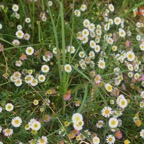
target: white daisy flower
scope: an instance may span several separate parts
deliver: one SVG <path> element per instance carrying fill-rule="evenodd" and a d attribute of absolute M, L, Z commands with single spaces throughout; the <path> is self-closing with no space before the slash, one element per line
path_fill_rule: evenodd
<path fill-rule="evenodd" d="M 128 72 L 128 77 L 132 78 L 133 76 L 133 72 Z"/>
<path fill-rule="evenodd" d="M 117 98 L 116 103 L 119 104 L 120 100 L 121 99 L 125 99 L 124 95 L 122 94 L 120 94 Z"/>
<path fill-rule="evenodd" d="M 117 25 L 121 24 L 122 21 L 120 17 L 116 17 L 114 20 L 115 25 Z"/>
<path fill-rule="evenodd" d="M 121 37 L 125 37 L 126 36 L 126 32 L 121 28 L 119 28 L 119 36 Z"/>
<path fill-rule="evenodd" d="M 96 43 L 100 43 L 100 38 L 98 37 L 96 37 L 95 40 Z"/>
<path fill-rule="evenodd" d="M 110 116 L 112 113 L 112 108 L 108 106 L 105 107 L 101 110 L 103 111 L 101 111 L 103 116 L 106 117 L 110 117 Z"/>
<path fill-rule="evenodd" d="M 4 136 L 7 136 L 8 137 L 12 135 L 13 133 L 13 129 L 9 129 L 7 128 L 3 130 Z"/>
<path fill-rule="evenodd" d="M 46 62 L 50 61 L 50 57 L 45 55 L 41 58 Z"/>
<path fill-rule="evenodd" d="M 143 42 L 140 46 L 140 50 L 144 51 L 144 45 Z"/>
<path fill-rule="evenodd" d="M 137 41 L 140 41 L 141 40 L 141 36 L 139 35 L 137 35 L 136 38 Z"/>
<path fill-rule="evenodd" d="M 18 46 L 20 45 L 20 41 L 16 39 L 15 38 L 12 42 L 13 45 Z"/>
<path fill-rule="evenodd" d="M 95 29 L 95 25 L 92 23 L 90 23 L 88 27 L 89 31 L 93 32 Z"/>
<path fill-rule="evenodd" d="M 21 78 L 21 74 L 22 75 L 20 72 L 16 71 L 15 71 L 12 76 L 15 78 L 13 79 L 17 79 Z"/>
<path fill-rule="evenodd" d="M 22 79 L 16 79 L 14 82 L 14 84 L 18 87 L 22 85 Z"/>
<path fill-rule="evenodd" d="M 112 128 L 116 128 L 118 125 L 118 120 L 115 118 L 110 118 L 109 121 L 109 126 Z"/>
<path fill-rule="evenodd" d="M 104 123 L 102 120 L 99 120 L 96 124 L 97 129 L 98 128 L 102 128 Z M 106 114 L 101 113 L 104 115 Z"/>
<path fill-rule="evenodd" d="M 15 13 L 16 12 L 19 10 L 19 6 L 17 4 L 13 4 L 12 9 Z"/>
<path fill-rule="evenodd" d="M 114 5 L 113 4 L 109 4 L 108 7 L 111 12 L 115 11 L 114 10 Z"/>
<path fill-rule="evenodd" d="M 44 73 L 48 73 L 50 69 L 48 65 L 44 65 L 41 67 L 41 71 Z"/>
<path fill-rule="evenodd" d="M 140 104 L 140 108 L 144 108 L 144 101 L 141 101 Z"/>
<path fill-rule="evenodd" d="M 109 38 L 108 37 L 107 42 L 112 45 L 114 41 L 112 38 Z"/>
<path fill-rule="evenodd" d="M 112 46 L 112 50 L 115 51 L 117 51 L 117 46 Z"/>
<path fill-rule="evenodd" d="M 111 12 L 115 11 L 114 10 L 114 5 L 113 4 L 109 4 L 108 7 Z"/>
<path fill-rule="evenodd" d="M 17 25 L 17 30 L 22 30 L 22 25 Z"/>
<path fill-rule="evenodd" d="M 38 121 L 36 119 L 32 118 L 31 118 L 28 124 L 30 126 L 33 124 L 31 123 Z"/>
<path fill-rule="evenodd" d="M 84 27 L 88 28 L 88 27 L 90 23 L 91 22 L 87 19 L 86 18 L 83 22 Z"/>
<path fill-rule="evenodd" d="M 99 37 L 100 35 L 101 37 L 102 33 L 101 29 L 96 29 L 96 33 Z"/>
<path fill-rule="evenodd" d="M 105 62 L 104 60 L 99 60 L 98 65 L 99 68 L 104 69 L 106 67 Z"/>
<path fill-rule="evenodd" d="M 143 128 L 140 132 L 140 136 L 144 139 L 144 130 Z"/>
<path fill-rule="evenodd" d="M 18 67 L 21 67 L 23 63 L 22 62 L 21 60 L 17 60 L 19 61 L 15 61 L 15 65 Z"/>
<path fill-rule="evenodd" d="M 48 140 L 46 136 L 42 136 L 42 137 L 38 139 L 37 144 L 48 144 Z"/>
<path fill-rule="evenodd" d="M 108 83 L 105 84 L 105 88 L 108 92 L 112 92 L 113 88 L 112 85 L 111 85 Z"/>
<path fill-rule="evenodd" d="M 82 35 L 85 37 L 89 36 L 89 30 L 87 29 L 85 29 L 82 31 Z"/>
<path fill-rule="evenodd" d="M 90 42 L 90 46 L 91 48 L 95 48 L 96 46 L 96 44 L 94 40 L 91 40 Z"/>
<path fill-rule="evenodd" d="M 2 25 L 0 22 L 0 30 L 1 30 L 3 26 Z"/>
<path fill-rule="evenodd" d="M 67 73 L 70 73 L 72 70 L 72 68 L 70 64 L 65 64 L 64 69 Z"/>
<path fill-rule="evenodd" d="M 87 43 L 89 39 L 87 38 L 89 37 L 82 36 L 82 43 L 85 44 Z"/>
<path fill-rule="evenodd" d="M 78 130 L 79 131 L 83 129 L 84 122 L 83 121 L 79 121 L 73 124 L 74 129 Z"/>
<path fill-rule="evenodd" d="M 18 13 L 14 13 L 15 18 L 20 19 L 20 14 Z"/>
<path fill-rule="evenodd" d="M 88 7 L 84 4 L 82 5 L 81 5 L 80 9 L 81 11 L 85 11 L 87 8 Z"/>
<path fill-rule="evenodd" d="M 73 113 L 72 119 L 73 123 L 77 123 L 79 121 L 83 121 L 83 116 L 79 113 L 75 113 L 74 115 Z"/>
<path fill-rule="evenodd" d="M 108 23 L 111 25 L 113 25 L 114 21 L 113 23 L 113 19 L 108 19 Z"/>
<path fill-rule="evenodd" d="M 108 23 L 104 25 L 104 30 L 107 31 L 110 29 L 110 24 Z"/>
<path fill-rule="evenodd" d="M 119 101 L 118 105 L 122 108 L 123 108 L 123 109 L 127 107 L 128 103 L 126 99 L 125 98 L 121 98 Z"/>
<path fill-rule="evenodd" d="M 67 52 L 71 52 L 69 53 L 73 54 L 75 53 L 75 47 L 73 46 L 68 46 L 67 48 Z"/>
<path fill-rule="evenodd" d="M 50 8 L 53 4 L 53 2 L 52 1 L 48 1 L 48 5 Z"/>
<path fill-rule="evenodd" d="M 56 56 L 57 52 L 57 48 L 55 48 L 57 47 L 53 48 L 53 52 Z"/>
<path fill-rule="evenodd" d="M 139 65 L 137 63 L 134 67 L 134 71 L 136 71 L 136 73 L 139 69 Z"/>
<path fill-rule="evenodd" d="M 130 61 L 134 61 L 135 57 L 135 56 L 134 52 L 130 51 L 129 50 L 126 54 L 127 60 Z"/>
<path fill-rule="evenodd" d="M 41 127 L 41 123 L 37 121 L 34 121 L 30 126 L 31 129 L 34 130 L 38 131 Z"/>
<path fill-rule="evenodd" d="M 6 111 L 10 112 L 10 110 L 11 112 L 14 108 L 13 104 L 9 103 L 8 102 L 5 106 Z"/>
<path fill-rule="evenodd" d="M 0 105 L 0 113 L 2 113 L 2 107 Z M 1 129 L 0 128 L 0 130 L 1 130 Z"/>
<path fill-rule="evenodd" d="M 131 31 L 127 31 L 127 36 L 131 36 L 132 32 L 131 34 Z"/>
<path fill-rule="evenodd" d="M 29 40 L 30 38 L 30 34 L 26 33 L 25 33 L 23 38 L 25 39 L 23 40 Z"/>
<path fill-rule="evenodd" d="M 94 48 L 94 49 L 96 53 L 100 52 L 101 49 L 99 45 L 96 45 Z"/>
<path fill-rule="evenodd" d="M 141 28 L 142 27 L 142 23 L 138 22 L 136 23 L 136 27 Z"/>
<path fill-rule="evenodd" d="M 25 130 L 30 130 L 30 125 L 28 124 L 25 125 Z"/>
<path fill-rule="evenodd" d="M 144 91 L 141 91 L 140 95 L 143 99 L 144 97 Z"/>
<path fill-rule="evenodd" d="M 134 69 L 132 64 L 128 64 L 128 66 L 127 64 L 128 70 L 133 71 Z"/>
<path fill-rule="evenodd" d="M 18 30 L 16 33 L 17 38 L 22 39 L 24 36 L 24 34 L 22 30 Z"/>
<path fill-rule="evenodd" d="M 34 52 L 34 48 L 30 46 L 26 48 L 26 54 L 28 55 L 32 55 Z"/>
<path fill-rule="evenodd" d="M 75 16 L 80 17 L 81 13 L 80 10 L 75 10 L 74 12 Z"/>
<path fill-rule="evenodd" d="M 101 25 L 98 24 L 96 27 L 98 29 L 102 29 Z"/>
<path fill-rule="evenodd" d="M 41 74 L 38 76 L 39 83 L 40 82 L 44 82 L 46 79 L 45 75 Z"/>
<path fill-rule="evenodd" d="M 28 16 L 26 19 L 25 17 L 25 22 L 28 23 L 32 22 L 31 21 L 31 20 Z"/>
<path fill-rule="evenodd" d="M 25 82 L 29 84 L 31 83 L 34 78 L 32 75 L 26 75 L 25 78 Z"/>
<path fill-rule="evenodd" d="M 18 117 L 13 118 L 11 122 L 11 124 L 15 127 L 20 127 L 20 126 L 22 123 L 22 119 L 21 118 L 17 116 Z"/>
<path fill-rule="evenodd" d="M 32 85 L 30 86 L 36 86 L 38 84 L 38 80 L 34 78 L 34 80 L 33 78 L 30 84 Z"/>
<path fill-rule="evenodd" d="M 115 137 L 112 135 L 108 135 L 106 138 L 106 142 L 109 144 L 114 144 L 115 142 Z"/>
<path fill-rule="evenodd" d="M 134 75 L 134 79 L 137 79 L 135 80 L 139 79 L 140 75 L 139 73 L 135 73 Z"/>
<path fill-rule="evenodd" d="M 86 56 L 85 59 L 84 59 L 86 64 L 88 64 L 92 61 L 90 61 L 91 59 L 90 58 Z"/>
<path fill-rule="evenodd" d="M 93 136 L 92 142 L 93 140 L 93 144 L 99 144 L 100 142 L 100 141 L 99 137 L 95 136 L 94 138 Z"/>
<path fill-rule="evenodd" d="M 80 53 L 79 51 L 79 56 L 80 58 L 84 58 L 85 56 L 85 54 L 82 50 Z"/>
<path fill-rule="evenodd" d="M 95 57 L 95 53 L 92 51 L 90 51 L 89 54 L 90 59 L 94 59 Z"/>

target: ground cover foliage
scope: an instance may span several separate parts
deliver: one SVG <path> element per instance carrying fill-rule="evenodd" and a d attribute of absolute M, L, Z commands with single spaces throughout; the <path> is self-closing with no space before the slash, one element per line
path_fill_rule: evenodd
<path fill-rule="evenodd" d="M 144 3 L 140 0 L 77 0 L 2 0 L 0 2 L 0 144 L 91 144 L 144 144 L 144 33 L 144 16 L 143 9 Z"/>

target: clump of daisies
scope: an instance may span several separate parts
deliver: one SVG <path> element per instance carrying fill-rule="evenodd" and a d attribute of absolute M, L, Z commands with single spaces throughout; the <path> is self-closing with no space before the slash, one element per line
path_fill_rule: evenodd
<path fill-rule="evenodd" d="M 34 118 L 30 119 L 30 120 L 26 126 L 25 127 L 26 130 L 31 130 L 29 129 L 36 131 L 40 130 L 41 126 L 41 123 L 35 119 Z"/>
<path fill-rule="evenodd" d="M 40 69 L 40 72 L 37 73 L 36 74 L 34 69 L 22 69 L 20 73 L 20 71 L 16 71 L 10 76 L 10 80 L 18 87 L 22 85 L 23 83 L 24 82 L 32 86 L 37 86 L 39 82 L 40 83 L 44 83 L 46 79 L 46 77 L 50 70 L 50 66 L 47 64 L 43 64 Z M 17 67 L 21 67 L 26 60 L 28 59 L 27 56 L 32 56 L 34 53 L 34 48 L 30 46 L 26 48 L 26 55 L 24 54 L 21 55 L 20 60 L 16 61 L 15 64 Z M 44 62 L 48 62 L 52 59 L 53 55 L 51 52 L 47 51 L 46 50 L 45 55 L 42 56 L 42 58 Z M 69 66 L 65 67 L 67 68 L 68 72 L 70 71 Z"/>
<path fill-rule="evenodd" d="M 84 121 L 83 120 L 83 116 L 79 113 L 74 113 L 72 116 L 72 120 L 74 129 L 78 130 L 79 131 L 83 129 Z"/>

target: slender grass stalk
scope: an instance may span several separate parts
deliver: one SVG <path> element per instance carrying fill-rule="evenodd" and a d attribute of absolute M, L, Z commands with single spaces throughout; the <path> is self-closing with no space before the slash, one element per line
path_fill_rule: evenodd
<path fill-rule="evenodd" d="M 59 72 L 60 84 L 62 81 L 62 74 L 60 68 L 61 70 L 61 65 L 60 56 L 60 52 L 58 38 L 57 31 L 56 27 L 53 16 L 52 15 L 50 7 L 48 7 L 50 18 L 52 23 L 54 35 L 56 44 L 56 48 L 58 49 L 58 53 L 56 59 L 57 59 Z"/>
<path fill-rule="evenodd" d="M 23 45 L 21 46 L 17 46 L 5 48 L 4 51 L 5 51 L 17 48 L 18 49 L 24 48 L 30 45 Z M 37 44 L 31 44 L 31 46 L 37 46 L 44 45 L 48 45 L 50 43 L 41 43 L 43 44 L 39 43 Z M 10 43 L 9 43 L 7 44 L 14 45 Z M 6 42 L 5 40 L 4 42 Z"/>
<path fill-rule="evenodd" d="M 42 11 L 44 12 L 45 11 L 45 7 L 44 0 L 42 0 Z"/>
<path fill-rule="evenodd" d="M 61 30 L 62 44 L 62 61 L 63 67 L 66 63 L 66 56 L 65 49 L 66 51 L 65 36 L 65 27 L 64 29 L 65 25 L 64 14 L 63 3 L 61 1 L 57 0 L 60 6 L 60 10 L 61 22 Z M 63 76 L 61 86 L 61 90 L 62 88 L 61 94 L 64 95 L 65 94 L 67 90 L 68 85 L 67 81 L 68 83 L 68 76 L 67 76 L 65 71 L 63 71 Z M 65 112 L 66 103 L 63 98 L 62 96 L 63 104 L 63 114 L 64 116 Z"/>
<path fill-rule="evenodd" d="M 79 113 L 81 113 L 84 107 L 85 102 L 86 104 L 86 99 L 88 95 L 88 85 L 85 85 L 84 90 L 84 95 L 81 106 L 80 107 L 78 110 Z"/>
<path fill-rule="evenodd" d="M 40 21 L 37 21 L 38 29 L 38 41 L 41 42 L 41 32 L 40 25 Z"/>
<path fill-rule="evenodd" d="M 34 35 L 35 27 L 34 29 L 35 19 L 35 3 L 36 2 L 32 1 L 32 42 L 34 41 L 33 37 L 34 39 Z"/>

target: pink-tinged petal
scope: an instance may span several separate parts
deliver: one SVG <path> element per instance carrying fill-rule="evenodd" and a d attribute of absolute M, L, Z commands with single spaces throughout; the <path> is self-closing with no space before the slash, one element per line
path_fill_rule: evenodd
<path fill-rule="evenodd" d="M 119 130 L 115 132 L 115 135 L 117 139 L 121 139 L 122 137 L 122 132 Z"/>
<path fill-rule="evenodd" d="M 144 73 L 140 78 L 139 80 L 142 81 L 144 81 Z"/>
<path fill-rule="evenodd" d="M 117 36 L 114 32 L 113 35 L 113 39 L 115 43 L 117 40 Z"/>
<path fill-rule="evenodd" d="M 65 99 L 63 100 L 67 100 L 66 101 L 70 99 L 71 95 L 69 94 L 65 94 L 63 98 Z"/>
<path fill-rule="evenodd" d="M 128 39 L 125 44 L 125 45 L 127 48 L 131 46 L 131 43 Z"/>

